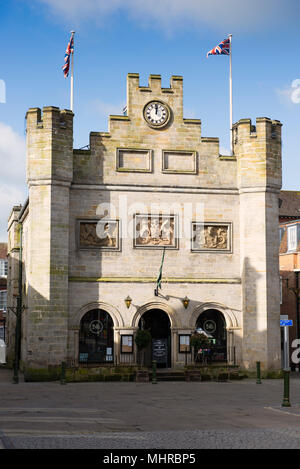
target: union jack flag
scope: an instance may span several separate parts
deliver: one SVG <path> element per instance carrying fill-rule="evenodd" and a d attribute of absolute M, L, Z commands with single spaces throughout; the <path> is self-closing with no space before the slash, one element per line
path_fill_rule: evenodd
<path fill-rule="evenodd" d="M 70 57 L 73 52 L 74 54 L 74 44 L 73 33 L 67 46 L 65 55 L 64 59 L 65 63 L 62 68 L 64 73 L 64 78 L 68 77 L 70 64 Z"/>
<path fill-rule="evenodd" d="M 231 42 L 230 38 L 228 38 L 221 42 L 215 47 L 207 53 L 207 57 L 210 55 L 222 55 L 220 54 L 226 55 L 230 55 L 230 42 Z"/>

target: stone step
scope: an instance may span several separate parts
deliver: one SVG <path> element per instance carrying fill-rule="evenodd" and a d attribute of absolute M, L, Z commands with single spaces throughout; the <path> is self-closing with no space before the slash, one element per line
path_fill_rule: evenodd
<path fill-rule="evenodd" d="M 184 372 L 159 372 L 159 370 L 156 374 L 156 377 L 157 381 L 184 381 L 185 379 L 185 377 Z M 152 375 L 151 373 L 150 378 L 152 381 Z"/>

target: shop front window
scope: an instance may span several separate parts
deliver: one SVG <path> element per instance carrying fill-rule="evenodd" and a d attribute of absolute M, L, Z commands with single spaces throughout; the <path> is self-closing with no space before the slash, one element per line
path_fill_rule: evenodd
<path fill-rule="evenodd" d="M 109 314 L 104 310 L 98 309 L 94 309 L 85 314 L 81 321 L 79 337 L 79 363 L 93 364 L 102 363 L 112 363 L 114 355 L 113 356 L 114 340 L 113 321 Z"/>

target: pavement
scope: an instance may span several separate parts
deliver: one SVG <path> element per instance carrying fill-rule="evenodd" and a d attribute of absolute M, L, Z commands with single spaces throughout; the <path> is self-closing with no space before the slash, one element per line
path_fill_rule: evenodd
<path fill-rule="evenodd" d="M 290 396 L 291 407 L 282 407 L 283 391 L 283 379 L 262 380 L 262 384 L 256 384 L 256 380 L 249 379 L 227 382 L 183 382 L 133 383 L 129 382 L 69 383 L 63 386 L 59 382 L 41 383 L 25 383 L 21 376 L 19 384 L 12 384 L 12 370 L 0 369 L 0 448 L 51 449 L 152 449 L 300 449 L 300 384 L 299 373 L 291 375 Z"/>

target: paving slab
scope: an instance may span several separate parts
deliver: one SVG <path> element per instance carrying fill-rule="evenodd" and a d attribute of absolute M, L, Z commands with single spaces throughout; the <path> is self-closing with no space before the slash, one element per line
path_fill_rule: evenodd
<path fill-rule="evenodd" d="M 62 385 L 58 382 L 40 383 L 27 383 L 11 384 L 12 370 L 2 370 L 0 372 L 0 429 L 5 439 L 0 439 L 2 446 L 11 445 L 16 448 L 197 448 L 278 448 L 300 448 L 300 381 L 297 376 L 291 378 L 291 407 L 287 408 L 281 406 L 283 395 L 283 379 L 265 380 L 259 385 L 252 379 L 222 383 L 216 382 L 188 382 L 128 383 L 124 382 L 74 383 Z"/>

